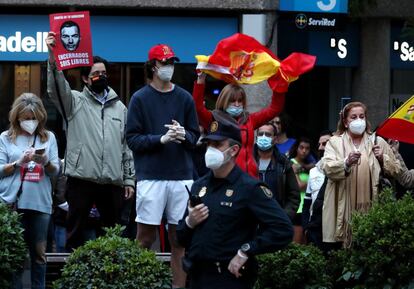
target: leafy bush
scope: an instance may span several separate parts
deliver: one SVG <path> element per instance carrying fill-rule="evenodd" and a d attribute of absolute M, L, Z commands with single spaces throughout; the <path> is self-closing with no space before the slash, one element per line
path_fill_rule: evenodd
<path fill-rule="evenodd" d="M 295 244 L 291 243 L 286 249 L 270 254 L 265 254 L 258 257 L 259 267 L 259 274 L 255 289 L 282 289 L 319 288 L 330 288 L 330 280 L 326 272 L 326 261 L 321 251 L 315 247 Z"/>
<path fill-rule="evenodd" d="M 126 289 L 137 288 L 146 289 L 151 288 L 156 289 L 167 288 L 171 288 L 171 275 L 169 267 L 157 260 L 154 252 L 141 248 L 137 242 L 121 237 L 122 227 L 117 226 L 113 228 L 106 229 L 107 233 L 106 235 L 95 240 L 89 241 L 83 246 L 74 251 L 70 256 L 67 263 L 64 267 L 62 273 L 62 277 L 54 283 L 54 288 L 59 289 L 99 288 L 112 289 Z"/>
<path fill-rule="evenodd" d="M 374 203 L 372 207 L 367 214 L 354 214 L 352 224 L 353 242 L 351 250 L 337 253 L 335 263 L 343 265 L 342 271 L 338 277 L 338 288 L 414 288 L 414 200 L 410 195 L 406 195 L 400 200 L 394 200 L 390 191 L 386 191 L 380 195 L 379 201 Z"/>
<path fill-rule="evenodd" d="M 0 202 L 0 288 L 8 288 L 10 284 L 12 273 L 17 271 L 23 268 L 23 264 L 27 251 L 23 236 L 23 230 L 19 221 L 19 215 L 15 212 L 10 210 L 4 203 Z"/>

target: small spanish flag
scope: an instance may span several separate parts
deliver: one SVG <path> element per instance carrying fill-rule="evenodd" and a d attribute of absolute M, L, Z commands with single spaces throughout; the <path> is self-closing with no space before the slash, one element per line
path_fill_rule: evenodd
<path fill-rule="evenodd" d="M 286 91 L 289 83 L 297 79 L 302 74 L 312 69 L 316 60 L 315 56 L 299 53 L 293 53 L 282 62 L 275 56 L 271 50 L 259 43 L 256 39 L 241 33 L 237 33 L 220 41 L 217 45 L 213 54 L 209 56 L 201 55 L 195 55 L 198 62 L 197 69 L 217 78 L 229 83 L 235 82 L 241 84 L 253 84 L 270 79 L 269 84 L 273 89 L 277 89 L 281 92 Z"/>
<path fill-rule="evenodd" d="M 386 120 L 380 125 L 376 132 L 379 135 L 386 138 L 389 138 L 403 142 L 414 144 L 414 94 L 411 98 L 402 105 Z"/>

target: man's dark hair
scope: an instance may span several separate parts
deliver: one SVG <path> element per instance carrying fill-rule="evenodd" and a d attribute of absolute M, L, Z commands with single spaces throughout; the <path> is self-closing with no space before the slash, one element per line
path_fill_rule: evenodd
<path fill-rule="evenodd" d="M 270 122 L 265 124 L 267 126 L 271 126 L 273 131 L 273 136 L 275 136 L 277 131 L 277 129 L 275 125 L 273 123 Z"/>
<path fill-rule="evenodd" d="M 110 69 L 109 68 L 109 64 L 106 59 L 99 57 L 101 56 L 94 56 L 93 59 L 93 64 L 98 63 L 103 63 L 105 67 L 106 70 Z M 88 77 L 90 73 L 92 66 L 85 66 L 81 67 L 81 72 L 80 70 L 81 77 L 86 76 L 84 77 Z"/>
<path fill-rule="evenodd" d="M 61 32 L 63 28 L 69 27 L 76 26 L 76 27 L 78 31 L 79 36 L 80 34 L 80 29 L 79 25 L 75 22 L 71 21 L 67 21 L 63 23 L 60 28 L 60 30 Z"/>
<path fill-rule="evenodd" d="M 153 69 L 156 63 L 156 61 L 157 60 L 153 59 L 145 62 L 144 66 L 144 70 L 145 82 L 148 79 L 152 80 L 153 78 L 153 73 L 154 73 Z"/>

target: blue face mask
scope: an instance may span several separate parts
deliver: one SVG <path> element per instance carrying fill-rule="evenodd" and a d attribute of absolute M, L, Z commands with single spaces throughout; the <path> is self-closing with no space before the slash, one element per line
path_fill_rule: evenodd
<path fill-rule="evenodd" d="M 231 105 L 230 105 L 226 108 L 226 112 L 232 116 L 232 117 L 236 117 L 240 115 L 243 111 L 244 110 L 243 107 L 239 107 Z"/>
<path fill-rule="evenodd" d="M 257 139 L 256 143 L 258 147 L 261 151 L 265 151 L 271 149 L 273 145 L 272 142 L 272 138 L 267 136 L 258 136 Z"/>

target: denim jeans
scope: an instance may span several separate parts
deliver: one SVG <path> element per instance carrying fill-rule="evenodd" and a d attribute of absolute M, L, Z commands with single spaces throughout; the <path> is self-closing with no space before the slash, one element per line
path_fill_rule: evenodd
<path fill-rule="evenodd" d="M 50 215 L 36 211 L 30 210 L 18 210 L 22 214 L 21 221 L 24 231 L 24 238 L 29 250 L 31 265 L 31 289 L 45 289 L 46 264 L 46 258 L 45 254 L 47 241 L 48 228 L 50 220 Z M 21 280 L 16 280 L 15 289 L 20 287 Z"/>
<path fill-rule="evenodd" d="M 65 253 L 67 252 L 65 247 L 66 245 L 66 228 L 62 226 L 58 225 L 55 225 L 54 234 L 54 236 L 56 244 L 56 252 L 59 253 Z"/>

